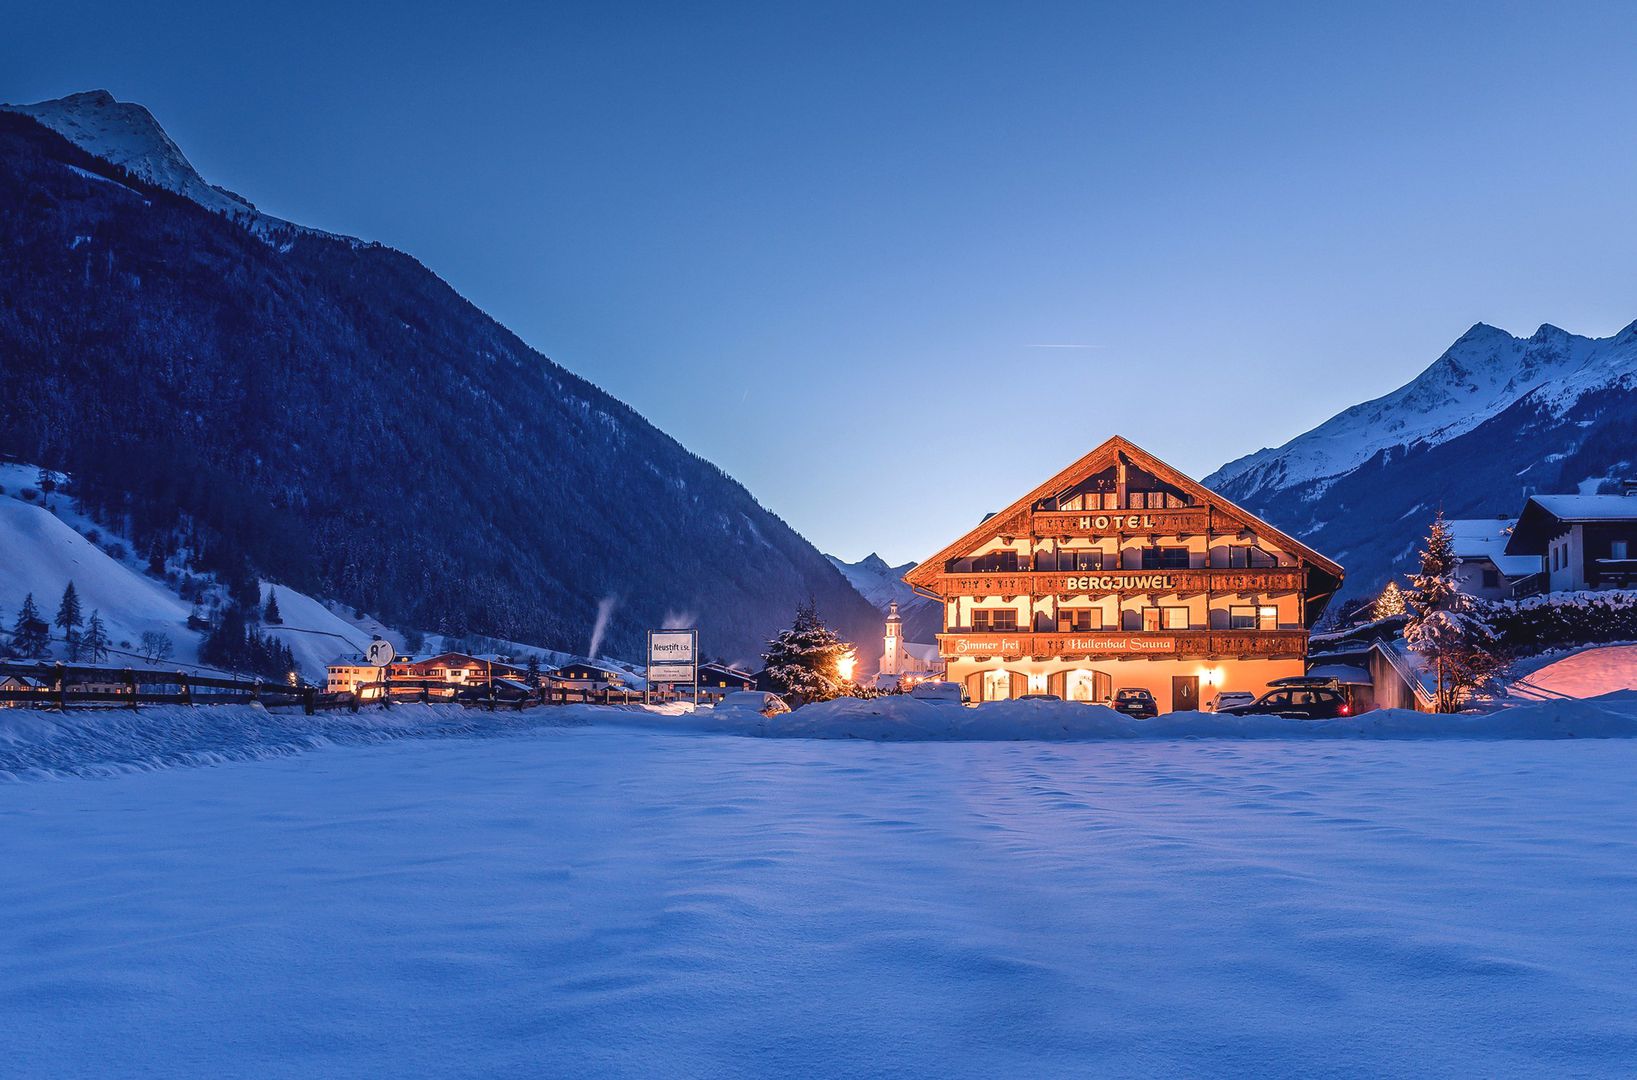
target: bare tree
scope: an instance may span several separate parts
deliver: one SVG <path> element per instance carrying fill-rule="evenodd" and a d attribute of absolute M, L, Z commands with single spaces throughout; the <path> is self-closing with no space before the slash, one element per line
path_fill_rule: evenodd
<path fill-rule="evenodd" d="M 171 638 L 162 632 L 149 630 L 141 633 L 139 648 L 147 663 L 159 663 L 171 658 L 174 653 L 174 644 Z"/>

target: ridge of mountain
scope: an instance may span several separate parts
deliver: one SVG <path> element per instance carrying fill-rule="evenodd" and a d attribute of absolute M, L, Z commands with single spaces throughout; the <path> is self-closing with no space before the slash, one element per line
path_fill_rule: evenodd
<path fill-rule="evenodd" d="M 391 624 L 436 633 L 482 633 L 583 654 L 603 611 L 613 610 L 603 642 L 615 655 L 640 655 L 648 627 L 697 622 L 708 655 L 755 664 L 766 641 L 808 597 L 847 636 L 878 635 L 878 615 L 821 554 L 717 467 L 697 457 L 623 403 L 536 352 L 411 257 L 388 247 L 247 218 L 249 203 L 218 192 L 222 205 L 180 173 L 167 136 L 119 165 L 91 153 L 32 117 L 11 109 L 0 117 L 0 351 L 0 452 L 76 475 L 79 499 L 142 544 L 196 552 L 201 566 L 241 582 L 259 575 L 375 613 Z"/>

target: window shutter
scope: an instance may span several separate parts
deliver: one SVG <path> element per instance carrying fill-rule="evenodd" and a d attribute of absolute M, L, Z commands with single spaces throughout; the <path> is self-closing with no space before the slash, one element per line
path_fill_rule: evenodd
<path fill-rule="evenodd" d="M 1066 686 L 1066 672 L 1057 672 L 1048 676 L 1048 692 L 1062 698 L 1067 699 Z"/>
<path fill-rule="evenodd" d="M 967 695 L 970 701 L 977 702 L 982 700 L 982 672 L 974 672 L 967 677 L 965 681 Z"/>
<path fill-rule="evenodd" d="M 1010 690 L 1010 696 L 1015 699 L 1028 692 L 1028 680 L 1026 676 L 1017 672 L 1009 672 Z"/>

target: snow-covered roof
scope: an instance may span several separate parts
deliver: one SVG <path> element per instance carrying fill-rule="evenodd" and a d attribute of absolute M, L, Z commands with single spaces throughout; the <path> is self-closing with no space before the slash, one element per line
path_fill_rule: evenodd
<path fill-rule="evenodd" d="M 1551 539 L 1565 523 L 1586 523 L 1637 522 L 1637 497 L 1617 494 L 1589 495 L 1562 494 L 1558 495 L 1534 495 L 1529 498 L 1507 545 L 1507 554 L 1543 555 Z"/>
<path fill-rule="evenodd" d="M 906 654 L 926 664 L 937 664 L 941 662 L 941 656 L 938 644 L 931 644 L 904 642 L 901 647 Z"/>
<path fill-rule="evenodd" d="M 1585 495 L 1565 495 L 1534 495 L 1529 499 L 1560 520 L 1582 522 L 1596 522 L 1637 520 L 1637 497 L 1617 494 Z"/>
<path fill-rule="evenodd" d="M 1505 549 L 1517 520 L 1508 518 L 1486 518 L 1482 519 L 1457 519 L 1445 521 L 1451 533 L 1455 554 L 1465 560 L 1487 559 L 1493 563 L 1500 572 L 1510 579 L 1537 573 L 1541 568 L 1539 557 L 1535 555 L 1506 555 Z"/>
<path fill-rule="evenodd" d="M 1307 673 L 1307 677 L 1333 679 L 1342 684 L 1351 684 L 1368 685 L 1373 681 L 1367 671 L 1351 665 L 1333 663 L 1312 667 Z"/>

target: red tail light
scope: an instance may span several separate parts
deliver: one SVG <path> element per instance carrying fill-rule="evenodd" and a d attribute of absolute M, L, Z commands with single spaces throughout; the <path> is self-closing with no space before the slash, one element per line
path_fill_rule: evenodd
<path fill-rule="evenodd" d="M 1338 715 L 1343 716 L 1351 715 L 1351 705 L 1344 703 L 1338 708 Z"/>

